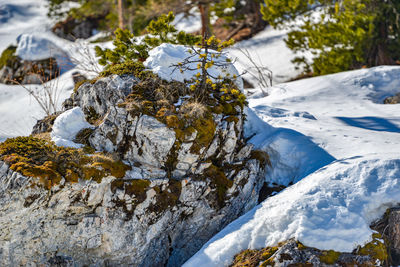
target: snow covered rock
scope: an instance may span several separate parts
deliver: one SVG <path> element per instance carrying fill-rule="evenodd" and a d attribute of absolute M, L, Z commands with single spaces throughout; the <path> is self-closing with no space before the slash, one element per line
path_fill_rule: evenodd
<path fill-rule="evenodd" d="M 180 132 L 173 127 L 145 109 L 135 110 L 129 109 L 126 103 L 133 90 L 143 85 L 133 75 L 102 77 L 92 83 L 88 82 L 81 85 L 65 103 L 66 110 L 54 120 L 51 136 L 60 145 L 71 145 L 77 132 L 81 129 L 90 126 L 86 120 L 96 126 L 86 140 L 94 149 L 108 153 L 108 157 L 116 157 L 131 167 L 119 179 L 111 175 L 102 178 L 80 179 L 75 184 L 63 180 L 49 189 L 34 185 L 37 178 L 24 177 L 11 170 L 7 163 L 0 162 L 0 265 L 15 265 L 31 262 L 40 265 L 52 265 L 57 264 L 79 266 L 85 265 L 138 266 L 179 266 L 194 254 L 208 240 L 229 223 L 256 205 L 260 189 L 264 179 L 264 163 L 252 154 L 252 145 L 247 145 L 243 136 L 243 114 L 241 109 L 229 111 L 234 115 L 214 114 L 202 120 L 204 124 L 187 132 Z"/>
<path fill-rule="evenodd" d="M 215 127 L 210 134 L 211 140 L 210 145 L 202 148 L 194 154 L 195 140 L 198 134 L 197 132 L 192 133 L 193 138 L 188 137 L 182 144 L 177 145 L 176 133 L 154 117 L 139 113 L 131 112 L 120 105 L 130 92 L 130 88 L 138 83 L 138 79 L 129 75 L 120 76 L 115 75 L 97 80 L 94 84 L 86 83 L 81 86 L 66 103 L 65 107 L 80 106 L 89 120 L 97 120 L 99 124 L 91 135 L 89 141 L 92 147 L 99 151 L 105 151 L 111 153 L 118 153 L 121 157 L 132 165 L 139 164 L 148 170 L 144 173 L 151 176 L 143 178 L 159 178 L 165 175 L 168 168 L 174 178 L 181 178 L 194 173 L 203 162 L 212 158 L 219 159 L 228 164 L 234 164 L 236 154 L 243 137 L 243 118 L 241 114 L 229 122 L 220 115 L 214 117 Z M 171 157 L 175 157 L 173 170 L 170 170 Z M 242 157 L 247 158 L 251 151 L 251 147 Z"/>
<path fill-rule="evenodd" d="M 42 33 L 32 33 L 30 34 L 23 34 L 18 37 L 16 48 L 10 47 L 6 49 L 12 49 L 12 55 L 5 65 L 0 71 L 0 82 L 5 83 L 10 83 L 10 80 L 16 80 L 23 84 L 40 84 L 49 80 L 57 77 L 61 74 L 73 68 L 74 65 L 69 58 L 68 53 L 63 50 L 60 46 L 55 43 L 57 37 Z"/>
<path fill-rule="evenodd" d="M 165 43 L 149 51 L 149 56 L 144 63 L 146 67 L 162 78 L 169 81 L 173 80 L 181 82 L 188 81 L 194 78 L 198 71 L 196 62 L 190 63 L 187 67 L 193 70 L 188 70 L 181 73 L 175 65 L 182 62 L 189 57 L 193 55 L 189 53 L 190 48 L 180 45 L 176 45 Z M 221 63 L 226 64 L 226 68 L 213 65 L 208 71 L 211 77 L 217 77 L 219 76 L 224 77 L 228 74 L 232 77 L 236 75 L 235 83 L 242 92 L 243 90 L 243 82 L 237 70 L 232 63 L 227 63 L 228 56 L 223 54 L 220 58 L 216 59 L 217 63 Z M 215 79 L 211 78 L 214 82 Z"/>

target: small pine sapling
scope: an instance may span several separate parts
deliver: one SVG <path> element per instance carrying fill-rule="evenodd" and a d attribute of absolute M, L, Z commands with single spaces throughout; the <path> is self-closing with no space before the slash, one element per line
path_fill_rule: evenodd
<path fill-rule="evenodd" d="M 203 98 L 211 92 L 219 91 L 220 95 L 220 100 L 225 101 L 237 100 L 243 104 L 245 104 L 245 96 L 238 90 L 233 81 L 237 79 L 237 75 L 231 75 L 228 71 L 223 75 L 214 76 L 209 70 L 213 67 L 218 67 L 224 71 L 232 63 L 230 59 L 222 60 L 220 59 L 223 54 L 223 49 L 232 46 L 234 42 L 232 39 L 224 42 L 212 35 L 210 38 L 206 38 L 200 42 L 197 46 L 190 46 L 189 50 L 190 56 L 174 66 L 182 73 L 186 71 L 198 71 L 193 79 L 190 89 L 193 93 L 197 101 L 201 102 Z"/>
<path fill-rule="evenodd" d="M 107 75 L 110 73 L 115 73 L 117 69 L 118 74 L 130 73 L 132 72 L 136 75 L 140 76 L 140 74 L 144 69 L 143 63 L 149 56 L 148 52 L 153 48 L 158 46 L 163 43 L 181 44 L 188 45 L 192 45 L 196 43 L 200 40 L 201 37 L 188 34 L 183 31 L 178 32 L 176 28 L 171 24 L 175 17 L 171 11 L 168 15 L 161 15 L 157 20 L 150 22 L 149 26 L 146 29 L 149 34 L 141 41 L 137 40 L 131 32 L 127 29 L 117 29 L 115 32 L 115 39 L 113 43 L 115 47 L 113 50 L 109 49 L 103 49 L 99 46 L 95 46 L 96 54 L 99 58 L 99 64 L 105 66 L 105 71 L 102 75 Z"/>

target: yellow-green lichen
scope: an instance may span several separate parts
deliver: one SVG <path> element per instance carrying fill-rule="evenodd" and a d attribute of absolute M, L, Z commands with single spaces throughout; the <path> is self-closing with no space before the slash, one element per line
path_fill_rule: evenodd
<path fill-rule="evenodd" d="M 182 188 L 181 181 L 177 181 L 172 179 L 170 179 L 168 183 L 168 185 L 163 191 L 163 186 L 157 186 L 153 188 L 156 192 L 156 201 L 150 205 L 149 210 L 157 213 L 158 214 L 162 213 L 161 212 L 173 207 L 176 206 L 180 196 Z"/>
<path fill-rule="evenodd" d="M 327 251 L 322 251 L 320 258 L 320 261 L 324 263 L 332 265 L 333 264 L 338 260 L 341 253 L 331 250 Z"/>
<path fill-rule="evenodd" d="M 388 251 L 386 246 L 384 242 L 383 241 L 382 236 L 378 233 L 374 233 L 372 236 L 372 241 L 357 249 L 357 254 L 362 255 L 368 255 L 372 257 L 374 259 L 378 260 L 383 263 L 383 262 L 387 262 L 388 258 Z"/>
<path fill-rule="evenodd" d="M 269 166 L 271 166 L 271 164 L 269 156 L 265 151 L 259 150 L 253 150 L 251 153 L 250 157 L 251 159 L 255 159 L 259 161 L 262 168 L 264 168 L 268 165 Z"/>
<path fill-rule="evenodd" d="M 275 262 L 274 261 L 274 257 L 272 257 L 278 249 L 278 247 L 269 247 L 259 250 L 252 250 L 248 249 L 243 251 L 235 256 L 233 263 L 232 262 L 231 267 L 248 267 L 269 266 L 274 266 Z"/>
<path fill-rule="evenodd" d="M 73 92 L 76 93 L 81 86 L 85 83 L 89 82 L 91 81 L 86 79 L 84 80 L 79 81 L 75 84 Z"/>

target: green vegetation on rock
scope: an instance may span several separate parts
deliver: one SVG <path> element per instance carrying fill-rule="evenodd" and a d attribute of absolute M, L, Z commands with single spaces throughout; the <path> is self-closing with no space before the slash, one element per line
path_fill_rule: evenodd
<path fill-rule="evenodd" d="M 0 57 L 0 69 L 4 67 L 5 66 L 12 64 L 10 63 L 16 60 L 16 56 L 14 55 L 16 50 L 16 47 L 14 46 L 9 46 L 3 51 Z"/>
<path fill-rule="evenodd" d="M 97 153 L 92 155 L 86 155 L 82 150 L 70 148 L 60 147 L 49 141 L 33 137 L 18 137 L 11 138 L 0 144 L 0 159 L 10 165 L 11 169 L 25 176 L 39 178 L 39 180 L 37 184 L 49 189 L 54 185 L 59 184 L 63 177 L 68 182 L 75 183 L 78 179 L 93 180 L 100 183 L 102 178 L 108 176 L 113 176 L 117 178 L 124 178 L 125 172 L 131 168 L 121 162 L 101 153 Z"/>

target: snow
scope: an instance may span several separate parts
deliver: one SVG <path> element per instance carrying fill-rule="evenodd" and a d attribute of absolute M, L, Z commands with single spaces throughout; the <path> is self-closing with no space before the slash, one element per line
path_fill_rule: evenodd
<path fill-rule="evenodd" d="M 73 142 L 76 136 L 79 131 L 85 128 L 94 128 L 85 120 L 85 116 L 83 112 L 79 106 L 74 108 L 66 111 L 57 117 L 52 128 L 51 137 L 52 140 L 57 146 L 61 146 L 79 148 L 83 146 L 83 145 Z"/>
<path fill-rule="evenodd" d="M 51 21 L 47 16 L 47 10 L 46 5 L 49 3 L 45 0 L 12 0 L 14 1 L 6 0 L 0 0 L 0 51 L 2 51 L 11 44 L 16 44 L 17 37 L 22 33 L 43 32 L 47 31 L 50 27 Z"/>
<path fill-rule="evenodd" d="M 247 120 L 245 124 L 245 137 L 250 138 L 249 142 L 254 144 L 256 148 L 265 151 L 269 154 L 270 160 L 273 167 L 269 169 L 266 175 L 266 181 L 270 184 L 289 185 L 297 182 L 309 174 L 313 172 L 335 160 L 332 156 L 317 145 L 308 137 L 294 130 L 286 128 L 276 128 L 271 126 L 263 121 L 249 108 L 247 111 Z"/>
<path fill-rule="evenodd" d="M 171 24 L 175 26 L 178 31 L 184 31 L 188 33 L 192 33 L 200 30 L 201 28 L 201 19 L 200 14 L 197 8 L 198 7 L 192 8 L 188 13 L 190 14 L 180 13 L 176 15 L 174 20 Z"/>
<path fill-rule="evenodd" d="M 169 81 L 174 80 L 182 82 L 189 81 L 194 78 L 199 71 L 197 68 L 198 63 L 194 62 L 187 65 L 188 68 L 194 70 L 187 70 L 182 73 L 179 70 L 175 65 L 182 62 L 187 58 L 191 56 L 189 52 L 190 48 L 180 45 L 176 45 L 164 43 L 148 52 L 149 56 L 144 63 L 145 67 L 152 70 L 152 72 L 156 74 L 163 79 Z M 216 66 L 215 65 L 208 69 L 208 73 L 214 77 L 225 77 L 228 73 L 232 78 L 234 74 L 238 77 L 235 81 L 238 87 L 243 91 L 243 82 L 239 75 L 239 74 L 235 67 L 232 63 L 227 63 L 228 58 L 226 54 L 222 54 L 221 58 L 215 59 L 216 64 L 220 63 L 223 64 L 227 64 L 224 67 Z M 211 78 L 215 83 L 215 79 Z"/>
<path fill-rule="evenodd" d="M 0 84 L 0 142 L 1 142 L 10 137 L 29 135 L 37 120 L 42 119 L 46 114 L 32 96 L 29 95 L 23 87 L 16 85 L 8 85 Z M 56 105 L 59 110 L 63 101 L 70 96 L 74 87 L 72 77 L 73 71 L 69 71 L 60 77 L 57 82 L 53 81 L 49 82 L 53 84 L 57 99 Z M 41 85 L 25 85 L 31 88 L 41 88 Z"/>
<path fill-rule="evenodd" d="M 295 184 L 274 196 L 267 199 L 248 213 L 233 222 L 215 236 L 196 254 L 184 266 L 227 266 L 232 262 L 234 255 L 245 249 L 252 249 L 275 245 L 279 242 L 294 238 L 308 246 L 323 249 L 350 252 L 358 245 L 362 245 L 371 240 L 372 231 L 368 226 L 375 220 L 381 217 L 387 208 L 398 205 L 400 201 L 400 124 L 399 105 L 383 105 L 383 99 L 400 91 L 400 67 L 382 66 L 301 80 L 271 87 L 269 97 L 264 97 L 260 91 L 249 98 L 249 106 L 245 128 L 245 134 L 256 147 L 268 152 L 271 158 L 272 166 L 265 177 L 267 182 L 287 185 L 290 181 Z"/>
<path fill-rule="evenodd" d="M 381 216 L 386 209 L 397 203 L 400 199 L 400 160 L 397 154 L 384 158 L 373 156 L 363 156 L 339 160 L 316 172 L 280 193 L 267 199 L 261 204 L 232 223 L 214 237 L 183 266 L 229 266 L 235 254 L 247 248 L 252 249 L 276 245 L 278 242 L 294 238 L 308 246 L 326 250 L 333 249 L 337 251 L 350 252 L 354 249 L 355 244 L 364 244 L 370 241 L 373 232 L 369 227 L 370 223 Z"/>
<path fill-rule="evenodd" d="M 285 82 L 301 74 L 301 70 L 295 68 L 295 66 L 291 61 L 297 56 L 304 56 L 309 59 L 312 55 L 308 53 L 295 53 L 288 48 L 283 40 L 287 37 L 288 30 L 274 29 L 268 25 L 265 29 L 250 39 L 238 42 L 231 48 L 229 50 L 230 55 L 237 58 L 235 65 L 241 74 L 246 71 L 255 71 L 253 65 L 245 55 L 238 50 L 240 49 L 247 50 L 250 54 L 252 58 L 259 66 L 266 67 L 273 73 L 273 80 L 274 84 Z M 243 76 L 256 86 L 258 81 L 248 74 Z"/>
<path fill-rule="evenodd" d="M 16 51 L 16 55 L 20 57 L 21 59 L 26 60 L 41 60 L 60 55 L 65 55 L 61 48 L 57 46 L 51 41 L 40 34 L 30 33 L 32 34 L 23 34 L 19 36 L 17 40 L 18 44 Z"/>
<path fill-rule="evenodd" d="M 369 69 L 364 69 L 324 76 L 277 85 L 271 88 L 269 96 L 260 98 L 261 94 L 255 94 L 249 101 L 249 105 L 259 117 L 269 124 L 275 127 L 284 127 L 292 129 L 309 137 L 329 154 L 338 159 L 374 153 L 379 154 L 389 152 L 398 152 L 400 145 L 400 124 L 399 105 L 384 105 L 383 100 L 388 96 L 392 96 L 400 91 L 400 67 L 383 66 Z M 295 113 L 303 113 L 307 112 L 308 116 L 296 116 Z M 315 119 L 309 118 L 311 114 Z"/>

